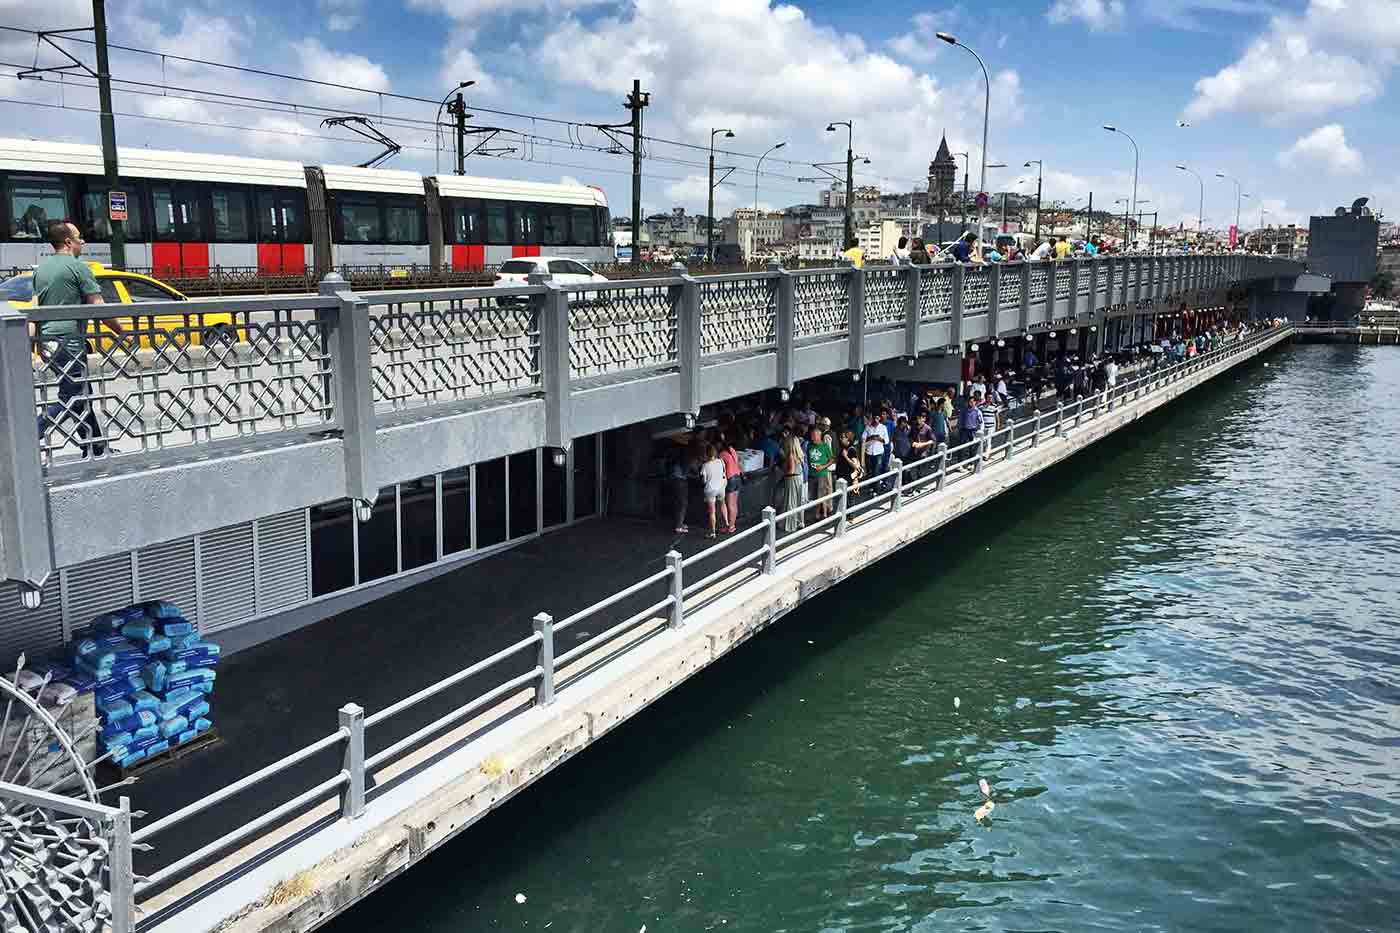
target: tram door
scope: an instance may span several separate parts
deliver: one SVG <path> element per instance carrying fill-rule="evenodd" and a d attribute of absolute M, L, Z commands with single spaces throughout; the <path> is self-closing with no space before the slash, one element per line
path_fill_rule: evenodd
<path fill-rule="evenodd" d="M 197 185 L 181 183 L 155 183 L 151 185 L 153 234 L 152 253 L 153 275 L 159 278 L 203 278 L 209 275 L 209 240 L 204 205 Z"/>
<path fill-rule="evenodd" d="M 258 240 L 258 274 L 303 274 L 306 268 L 306 245 L 307 241 L 306 194 L 299 190 L 265 190 L 257 192 Z"/>

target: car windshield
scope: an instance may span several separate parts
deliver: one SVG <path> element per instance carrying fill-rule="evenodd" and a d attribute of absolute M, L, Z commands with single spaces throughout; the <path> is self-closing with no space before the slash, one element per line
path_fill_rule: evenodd
<path fill-rule="evenodd" d="M 534 262 L 525 260 L 509 260 L 502 264 L 499 271 L 504 274 L 529 274 L 536 271 L 536 266 Z"/>
<path fill-rule="evenodd" d="M 14 276 L 0 283 L 0 299 L 11 301 L 29 301 L 33 299 L 33 276 L 28 274 Z"/>

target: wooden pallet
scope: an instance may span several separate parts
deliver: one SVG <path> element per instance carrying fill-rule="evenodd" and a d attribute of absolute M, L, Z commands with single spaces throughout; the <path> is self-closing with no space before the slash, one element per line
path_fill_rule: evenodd
<path fill-rule="evenodd" d="M 138 777 L 158 767 L 219 744 L 222 740 L 216 728 L 212 727 L 191 741 L 139 761 L 129 768 L 122 768 L 111 761 L 105 762 L 100 766 L 105 768 L 119 780 L 131 777 Z"/>

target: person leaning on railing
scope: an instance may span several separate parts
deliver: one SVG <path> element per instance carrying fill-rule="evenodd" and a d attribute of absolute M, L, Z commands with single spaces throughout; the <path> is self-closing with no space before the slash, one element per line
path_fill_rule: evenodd
<path fill-rule="evenodd" d="M 41 438 L 50 430 L 69 418 L 75 419 L 84 456 L 97 457 L 107 452 L 101 429 L 89 399 L 87 365 L 87 354 L 92 349 L 83 335 L 88 325 L 86 320 L 40 321 L 34 335 L 41 345 L 52 342 L 56 345 L 45 360 L 58 379 L 58 402 L 48 405 L 38 419 L 37 429 Z M 52 221 L 47 228 L 47 235 L 55 254 L 42 258 L 34 271 L 33 282 L 36 306 L 48 306 L 104 303 L 100 288 L 91 268 L 79 258 L 85 243 L 76 225 L 63 221 Z M 103 323 L 121 337 L 126 332 L 113 318 Z"/>

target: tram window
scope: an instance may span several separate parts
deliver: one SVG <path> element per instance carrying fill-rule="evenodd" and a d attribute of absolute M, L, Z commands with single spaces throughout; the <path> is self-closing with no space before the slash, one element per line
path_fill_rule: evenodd
<path fill-rule="evenodd" d="M 513 222 L 512 233 L 512 243 L 516 245 L 535 245 L 539 243 L 539 232 L 538 211 L 535 205 L 517 203 L 512 205 Z"/>
<path fill-rule="evenodd" d="M 280 209 L 283 228 L 283 241 L 291 243 L 311 243 L 307 221 L 307 198 L 304 190 L 296 189 L 284 192 L 280 202 Z"/>
<path fill-rule="evenodd" d="M 485 202 L 485 222 L 486 244 L 504 245 L 511 243 L 510 230 L 507 215 L 507 205 L 503 202 Z"/>
<path fill-rule="evenodd" d="M 581 207 L 577 206 L 570 208 L 571 230 L 571 243 L 580 246 L 598 246 L 594 222 L 593 209 L 588 207 Z"/>
<path fill-rule="evenodd" d="M 595 208 L 597 219 L 597 228 L 600 241 L 600 245 L 609 246 L 614 244 L 611 227 L 610 213 L 607 207 Z"/>
<path fill-rule="evenodd" d="M 153 224 L 154 234 L 157 239 L 168 240 L 176 239 L 175 230 L 175 212 L 173 195 L 169 188 L 154 188 L 152 192 L 153 212 Z"/>
<path fill-rule="evenodd" d="M 213 240 L 221 242 L 249 242 L 251 238 L 251 226 L 249 222 L 249 206 L 246 192 L 236 189 L 216 187 L 212 189 L 212 202 Z"/>
<path fill-rule="evenodd" d="M 84 192 L 82 196 L 82 230 L 85 240 L 95 243 L 105 243 L 110 241 L 110 224 L 108 220 L 108 199 L 106 190 Z M 128 194 L 128 219 L 122 224 L 126 242 L 145 242 L 147 234 L 144 224 L 144 211 L 142 198 L 137 191 L 124 183 L 122 190 Z"/>
<path fill-rule="evenodd" d="M 355 200 L 338 197 L 336 203 L 338 220 L 342 230 L 341 243 L 375 243 L 382 242 L 381 220 L 379 206 L 376 200 Z"/>
<path fill-rule="evenodd" d="M 405 200 L 386 199 L 385 208 L 385 242 L 393 244 L 420 244 L 426 242 L 424 231 L 424 209 L 422 205 Z"/>
<path fill-rule="evenodd" d="M 273 243 L 280 241 L 280 200 L 275 192 L 268 190 L 258 190 L 256 194 L 257 213 L 258 242 Z"/>
<path fill-rule="evenodd" d="M 11 224 L 9 234 L 12 239 L 43 240 L 47 238 L 47 226 L 50 221 L 68 219 L 70 215 L 67 204 L 66 191 L 62 181 L 58 177 L 13 175 L 8 178 L 5 186 Z"/>
<path fill-rule="evenodd" d="M 482 234 L 480 214 L 481 202 L 476 200 L 453 200 L 451 210 L 451 221 L 450 241 L 455 244 L 465 245 L 480 244 L 482 240 Z"/>
<path fill-rule="evenodd" d="M 539 209 L 541 224 L 541 243 L 549 246 L 564 245 L 570 242 L 568 223 L 569 219 L 567 207 L 560 205 L 541 205 Z"/>

